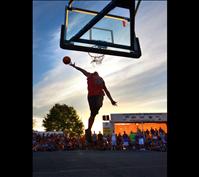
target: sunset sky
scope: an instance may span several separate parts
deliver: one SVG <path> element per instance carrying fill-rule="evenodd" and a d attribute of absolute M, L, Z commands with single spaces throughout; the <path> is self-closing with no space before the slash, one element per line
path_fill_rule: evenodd
<path fill-rule="evenodd" d="M 63 56 L 70 56 L 73 62 L 90 72 L 97 71 L 104 78 L 106 85 L 110 92 L 114 100 L 118 102 L 118 107 L 112 106 L 108 98 L 104 97 L 104 104 L 96 118 L 92 130 L 98 131 L 102 131 L 102 115 L 109 115 L 112 113 L 144 113 L 167 112 L 167 1 L 142 1 L 136 16 L 136 25 L 135 27 L 136 35 L 139 39 L 142 51 L 142 55 L 139 59 L 135 59 L 106 55 L 101 65 L 92 66 L 88 53 L 68 50 L 64 50 L 59 47 L 60 33 L 60 28 L 64 21 L 64 11 L 67 1 L 33 1 L 33 91 L 33 118 L 36 123 L 34 130 L 44 130 L 42 123 L 43 118 L 49 111 L 52 106 L 57 103 L 64 104 L 74 107 L 87 129 L 87 121 L 90 113 L 87 101 L 87 81 L 85 76 L 81 73 L 68 65 L 64 65 L 62 61 Z M 87 2 L 79 2 L 79 7 L 90 6 L 94 9 L 101 7 L 107 3 L 107 1 L 91 1 Z M 79 20 L 74 17 L 73 24 L 78 26 Z M 120 15 L 124 15 L 122 10 L 117 12 Z M 120 33 L 121 37 L 126 34 Z"/>

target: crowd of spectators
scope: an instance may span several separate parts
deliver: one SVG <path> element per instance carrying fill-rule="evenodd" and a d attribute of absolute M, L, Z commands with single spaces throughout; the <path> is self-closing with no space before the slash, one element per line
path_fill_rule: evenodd
<path fill-rule="evenodd" d="M 92 134 L 92 143 L 88 144 L 86 140 L 84 135 L 77 137 L 71 137 L 61 132 L 39 132 L 33 131 L 32 146 L 32 151 L 36 152 L 39 151 L 58 151 L 75 150 L 79 149 L 80 150 L 94 149 L 95 150 L 121 150 L 119 151 L 126 150 L 152 150 L 167 151 L 167 133 L 163 131 L 160 127 L 159 130 L 151 128 L 150 130 L 142 131 L 139 128 L 136 133 L 131 131 L 128 135 L 124 130 L 123 134 L 119 133 L 119 135 L 112 131 L 112 134 L 104 135 L 100 132 L 96 135 L 95 130 Z"/>

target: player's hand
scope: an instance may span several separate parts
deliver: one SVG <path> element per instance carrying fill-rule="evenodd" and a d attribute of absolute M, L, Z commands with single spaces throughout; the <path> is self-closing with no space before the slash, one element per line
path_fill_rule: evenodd
<path fill-rule="evenodd" d="M 75 62 L 72 64 L 73 63 L 68 64 L 73 67 L 75 67 Z"/>
<path fill-rule="evenodd" d="M 111 101 L 112 105 L 117 106 L 117 102 L 116 102 L 113 100 Z"/>

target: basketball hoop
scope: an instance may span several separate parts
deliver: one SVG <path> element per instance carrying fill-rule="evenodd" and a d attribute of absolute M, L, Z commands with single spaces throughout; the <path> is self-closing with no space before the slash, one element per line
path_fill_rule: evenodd
<path fill-rule="evenodd" d="M 104 59 L 104 54 L 94 54 L 88 53 L 91 58 L 91 63 L 100 64 L 101 64 L 103 59 Z"/>
<path fill-rule="evenodd" d="M 102 63 L 102 59 L 103 60 L 105 55 L 104 54 L 92 53 L 88 52 L 88 53 L 91 58 L 91 64 L 97 64 L 97 65 Z M 93 48 L 104 49 L 108 48 L 105 46 L 100 46 L 96 45 L 94 46 L 93 47 Z"/>

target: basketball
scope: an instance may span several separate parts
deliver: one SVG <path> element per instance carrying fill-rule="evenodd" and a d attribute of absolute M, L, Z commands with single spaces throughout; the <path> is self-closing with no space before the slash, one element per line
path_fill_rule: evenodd
<path fill-rule="evenodd" d="M 66 56 L 63 58 L 63 63 L 65 64 L 69 64 L 71 61 L 70 57 Z"/>

